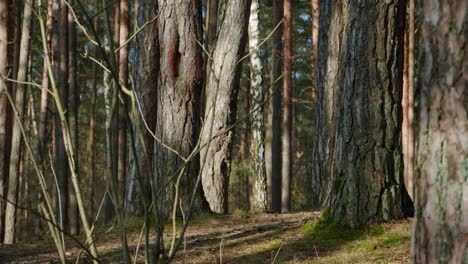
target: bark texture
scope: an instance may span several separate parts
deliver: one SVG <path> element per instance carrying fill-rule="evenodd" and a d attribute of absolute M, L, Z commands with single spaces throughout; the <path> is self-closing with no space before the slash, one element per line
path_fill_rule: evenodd
<path fill-rule="evenodd" d="M 250 66 L 251 64 L 250 77 L 250 94 L 252 102 L 250 108 L 253 112 L 251 120 L 250 154 L 253 179 L 251 201 L 250 205 L 252 210 L 260 211 L 264 211 L 268 209 L 266 179 L 264 133 L 265 124 L 264 115 L 264 101 L 265 93 L 262 78 L 262 71 L 263 67 L 260 55 L 259 43 L 260 39 L 259 18 L 259 0 L 252 0 L 250 11 L 248 34 L 249 38 Z"/>
<path fill-rule="evenodd" d="M 20 167 L 22 138 L 21 135 L 20 124 L 15 120 L 12 133 L 12 141 L 10 158 L 9 175 L 7 197 L 7 201 L 5 213 L 5 231 L 3 243 L 6 244 L 15 244 L 16 206 L 18 199 L 18 190 L 20 178 Z M 33 1 L 31 0 L 24 5 L 23 21 L 22 23 L 20 49 L 19 63 L 17 79 L 20 83 L 26 81 L 28 69 L 29 52 Z M 25 99 L 26 91 L 24 85 L 18 84 L 16 87 L 15 104 L 20 120 L 24 120 Z"/>
<path fill-rule="evenodd" d="M 466 24 L 467 2 L 462 0 L 444 1 L 431 0 L 423 2 L 421 34 L 421 40 L 423 47 L 423 62 L 420 71 L 420 90 L 419 131 L 417 152 L 418 156 L 415 187 L 416 209 L 416 216 L 413 227 L 412 246 L 412 263 L 468 263 L 467 237 L 468 229 L 468 175 L 467 171 L 468 157 L 468 143 L 467 92 L 466 85 L 467 81 L 466 66 Z"/>
<path fill-rule="evenodd" d="M 313 192 L 322 193 L 322 198 L 331 209 L 331 217 L 340 222 L 353 226 L 365 225 L 381 220 L 400 218 L 412 214 L 412 205 L 403 182 L 403 172 L 401 148 L 401 96 L 402 84 L 404 1 L 387 2 L 377 1 L 362 2 L 350 1 L 337 3 L 332 1 L 322 1 L 320 5 L 320 15 L 319 53 L 318 93 L 316 137 L 314 153 L 314 187 Z"/>
<path fill-rule="evenodd" d="M 152 175 L 152 165 L 154 146 L 154 139 L 150 132 L 155 132 L 156 119 L 157 91 L 157 83 L 159 71 L 159 53 L 158 30 L 158 24 L 157 21 L 150 23 L 138 36 L 134 46 L 135 50 L 135 59 L 133 76 L 134 84 L 134 88 L 137 95 L 143 119 L 139 117 L 137 126 L 141 129 L 143 139 L 139 135 L 138 127 L 135 133 L 135 146 L 137 154 L 137 159 L 142 178 L 142 182 L 149 190 L 150 178 Z M 139 0 L 137 22 L 140 27 L 145 23 L 154 19 L 157 15 L 157 2 L 152 0 Z M 142 208 L 137 193 L 133 194 L 132 191 L 135 188 L 130 187 L 127 196 L 127 201 L 131 200 L 130 205 L 130 209 L 135 213 L 139 214 L 143 213 Z M 135 184 L 137 174 L 137 170 L 135 157 L 133 157 L 129 175 L 129 186 Z M 139 194 L 144 194 L 144 190 L 140 190 Z"/>
<path fill-rule="evenodd" d="M 233 137 L 234 132 L 232 126 L 235 122 L 241 65 L 239 60 L 244 50 L 250 6 L 250 0 L 227 1 L 224 6 L 224 17 L 221 21 L 219 32 L 208 68 L 206 93 L 207 97 L 203 130 L 201 136 L 202 149 L 200 154 L 203 189 L 211 210 L 216 213 L 227 213 L 228 186 L 231 160 Z"/>
<path fill-rule="evenodd" d="M 281 121 L 282 117 L 281 112 L 281 91 L 282 85 L 281 81 L 282 75 L 282 26 L 279 26 L 273 34 L 272 41 L 273 41 L 272 62 L 272 130 L 271 153 L 271 158 L 272 162 L 271 169 L 271 210 L 275 212 L 281 212 L 281 173 L 282 169 L 281 146 Z M 284 12 L 283 11 L 283 0 L 273 0 L 273 29 L 282 22 Z"/>
<path fill-rule="evenodd" d="M 156 175 L 159 188 L 165 188 L 161 205 L 163 215 L 167 215 L 172 209 L 174 198 L 176 182 L 181 168 L 185 169 L 181 176 L 178 196 L 185 211 L 188 205 L 198 173 L 198 160 L 193 160 L 185 164 L 184 160 L 189 156 L 197 142 L 199 131 L 199 104 L 203 75 L 202 49 L 199 44 L 202 39 L 201 1 L 177 0 L 166 1 L 160 0 L 158 4 L 161 19 L 158 20 L 159 28 L 160 62 L 160 68 L 157 95 L 157 113 L 156 136 L 162 141 L 155 144 Z M 196 208 L 201 206 L 201 199 L 197 199 Z"/>
<path fill-rule="evenodd" d="M 4 92 L 7 88 L 7 84 L 5 80 L 1 78 L 8 75 L 8 34 L 9 12 L 9 4 L 7 0 L 0 0 L 0 197 L 4 197 L 6 192 L 8 170 L 7 157 L 9 154 L 7 151 L 7 127 L 6 123 L 7 119 L 7 113 L 8 101 Z M 4 217 L 4 209 L 5 204 L 4 199 L 0 199 L 0 241 L 3 241 Z"/>

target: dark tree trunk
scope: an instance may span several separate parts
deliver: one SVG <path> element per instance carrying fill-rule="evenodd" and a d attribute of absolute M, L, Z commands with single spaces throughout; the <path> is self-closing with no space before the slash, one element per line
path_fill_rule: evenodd
<path fill-rule="evenodd" d="M 180 176 L 179 199 L 185 212 L 199 171 L 198 161 L 195 159 L 185 164 L 184 159 L 188 158 L 197 142 L 200 127 L 199 114 L 200 95 L 202 86 L 203 72 L 202 50 L 199 44 L 202 40 L 201 7 L 200 1 L 180 1 L 174 0 L 168 1 L 160 0 L 158 6 L 162 19 L 158 20 L 159 26 L 160 66 L 157 95 L 157 112 L 156 135 L 161 141 L 156 143 L 155 149 L 157 181 L 159 188 L 165 187 L 161 205 L 162 214 L 166 215 L 173 210 L 173 205 L 175 192 L 174 188 L 181 169 L 184 168 L 184 172 Z M 201 199 L 197 199 L 196 208 L 201 206 Z"/>
<path fill-rule="evenodd" d="M 466 1 L 460 0 L 443 2 L 431 1 L 423 1 L 421 36 L 423 60 L 419 74 L 421 80 L 420 85 L 419 135 L 417 151 L 419 161 L 415 176 L 416 217 L 414 221 L 412 240 L 412 263 L 468 263 L 467 243 L 468 219 L 468 202 L 467 198 L 468 186 L 467 168 L 468 146 L 467 89 L 466 60 Z"/>
<path fill-rule="evenodd" d="M 77 69 L 76 30 L 72 14 L 69 11 L 68 16 L 68 28 L 69 48 L 68 46 L 69 54 L 69 86 L 70 90 L 69 97 L 69 126 L 73 148 L 78 152 L 78 106 L 79 94 L 77 76 Z M 69 230 L 70 234 L 75 235 L 79 234 L 80 231 L 78 207 L 75 192 L 73 191 L 73 187 L 70 182 L 69 190 L 70 188 L 69 197 Z M 77 154 L 75 161 L 76 163 L 76 173 L 78 176 L 79 161 Z M 69 4 L 73 7 L 73 0 L 68 0 Z"/>
<path fill-rule="evenodd" d="M 57 47 L 55 59 L 55 71 L 57 82 L 57 87 L 60 94 L 61 102 L 64 108 L 65 114 L 68 115 L 67 111 L 68 101 L 68 92 L 69 87 L 68 82 L 68 10 L 64 0 L 57 0 L 59 8 L 56 13 L 58 22 L 54 31 L 54 35 L 56 35 Z M 56 214 L 58 217 L 62 216 L 61 224 L 63 229 L 68 230 L 68 219 L 69 189 L 68 185 L 69 181 L 69 172 L 68 161 L 64 143 L 64 135 L 61 118 L 56 107 L 55 120 L 55 161 L 54 168 L 57 179 L 59 192 L 56 201 L 57 206 L 56 210 Z"/>
<path fill-rule="evenodd" d="M 283 56 L 284 60 L 283 69 L 283 103 L 282 144 L 282 164 L 281 210 L 284 213 L 290 211 L 291 203 L 291 188 L 292 166 L 293 162 L 292 157 L 292 123 L 293 119 L 292 106 L 292 96 L 293 94 L 292 79 L 292 19 L 291 0 L 284 0 L 284 47 Z"/>
<path fill-rule="evenodd" d="M 282 84 L 281 80 L 282 72 L 282 26 L 279 26 L 273 34 L 272 41 L 273 41 L 272 68 L 272 99 L 273 103 L 272 118 L 272 130 L 271 157 L 272 163 L 271 170 L 271 210 L 275 212 L 281 212 L 281 176 L 282 168 L 281 135 L 281 124 L 282 120 L 281 109 L 281 94 Z M 273 26 L 274 28 L 281 23 L 284 14 L 283 9 L 283 0 L 273 0 Z"/>
<path fill-rule="evenodd" d="M 154 148 L 154 139 L 150 132 L 154 133 L 156 124 L 157 90 L 157 84 L 159 69 L 159 53 L 158 30 L 158 23 L 155 22 L 148 25 L 141 33 L 137 35 L 137 40 L 134 47 L 135 51 L 135 60 L 133 70 L 134 88 L 138 98 L 144 120 L 140 118 L 135 126 L 135 130 L 134 139 L 136 151 L 136 157 L 133 157 L 130 170 L 129 181 L 130 188 L 127 197 L 132 212 L 139 215 L 143 213 L 141 195 L 147 195 L 149 199 L 150 186 L 153 169 L 152 163 Z M 153 20 L 157 15 L 157 2 L 152 0 L 140 0 L 138 4 L 138 15 L 137 22 L 140 26 L 149 21 Z M 137 172 L 140 169 L 142 186 L 138 185 Z M 143 189 L 133 193 L 133 189 L 139 189 L 130 186 L 141 186 Z M 140 130 L 143 137 L 139 136 Z M 136 159 L 140 168 L 137 168 L 137 164 Z"/>
<path fill-rule="evenodd" d="M 403 52 L 403 39 L 405 6 L 403 0 L 389 3 L 374 1 L 364 3 L 323 1 L 320 6 L 320 15 L 319 56 L 317 122 L 315 149 L 315 187 L 314 192 L 323 192 L 322 196 L 331 210 L 330 216 L 340 222 L 353 226 L 365 225 L 381 220 L 396 219 L 412 214 L 412 205 L 403 182 L 403 172 L 401 148 L 401 103 Z"/>
<path fill-rule="evenodd" d="M 247 34 L 247 25 L 251 1 L 245 0 L 226 2 L 225 6 L 224 15 L 215 44 L 212 59 L 208 65 L 209 71 L 207 77 L 207 100 L 205 111 L 204 125 L 201 137 L 202 149 L 200 155 L 202 171 L 202 183 L 206 198 L 212 211 L 216 213 L 227 213 L 227 204 L 229 176 L 230 172 L 233 137 L 234 132 L 232 126 L 235 122 L 241 65 L 239 61 L 245 49 L 245 42 Z"/>

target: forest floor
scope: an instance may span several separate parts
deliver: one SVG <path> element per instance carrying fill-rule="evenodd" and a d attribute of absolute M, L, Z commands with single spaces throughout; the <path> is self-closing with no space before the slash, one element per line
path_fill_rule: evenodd
<path fill-rule="evenodd" d="M 200 216 L 192 221 L 187 231 L 185 250 L 183 244 L 177 254 L 176 263 L 313 263 L 409 263 L 410 220 L 404 220 L 381 224 L 365 229 L 352 230 L 333 224 L 327 224 L 319 218 L 319 212 L 301 212 L 286 214 L 267 214 L 251 215 L 240 212 L 233 215 L 219 216 Z M 58 256 L 50 240 L 37 242 L 21 242 L 14 246 L 0 246 L 0 263 L 58 263 Z M 97 231 L 98 242 L 98 250 L 103 263 L 120 263 L 120 244 L 116 230 L 112 230 L 104 236 L 105 229 Z M 128 235 L 130 251 L 134 254 L 140 235 L 142 219 L 130 219 L 128 226 Z M 73 264 L 82 250 L 73 242 L 67 242 L 67 257 Z M 143 263 L 143 250 L 139 249 L 138 263 Z M 81 258 L 80 263 L 88 263 L 85 259 Z M 170 230 L 168 225 L 165 230 Z"/>

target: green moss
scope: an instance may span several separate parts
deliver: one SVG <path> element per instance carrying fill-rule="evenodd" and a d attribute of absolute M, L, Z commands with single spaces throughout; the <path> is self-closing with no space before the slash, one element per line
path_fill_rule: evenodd
<path fill-rule="evenodd" d="M 381 244 L 386 247 L 395 247 L 409 242 L 410 240 L 410 235 L 406 234 L 389 234 L 381 238 Z"/>

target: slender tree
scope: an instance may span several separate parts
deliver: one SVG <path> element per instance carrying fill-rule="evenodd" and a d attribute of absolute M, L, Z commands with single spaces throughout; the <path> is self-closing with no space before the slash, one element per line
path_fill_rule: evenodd
<path fill-rule="evenodd" d="M 72 13 L 68 12 L 68 35 L 69 43 L 68 41 L 69 59 L 69 89 L 70 89 L 68 102 L 69 100 L 69 127 L 73 146 L 75 150 L 78 150 L 78 111 L 79 91 L 77 75 L 77 64 L 76 29 Z M 69 189 L 71 190 L 69 193 L 69 228 L 70 234 L 75 235 L 79 234 L 80 231 L 78 207 L 75 193 L 70 183 Z M 79 160 L 77 157 L 76 162 L 76 173 L 78 176 Z M 68 0 L 69 5 L 73 6 L 74 0 Z"/>
<path fill-rule="evenodd" d="M 265 125 L 264 116 L 264 97 L 265 93 L 262 78 L 262 62 L 260 56 L 260 51 L 259 42 L 260 38 L 259 19 L 259 0 L 252 0 L 250 11 L 248 34 L 249 38 L 250 66 L 251 64 L 250 74 L 251 88 L 250 88 L 252 104 L 251 108 L 254 112 L 252 116 L 250 148 L 250 153 L 253 179 L 251 201 L 251 209 L 261 211 L 268 210 L 265 162 L 264 129 Z"/>
<path fill-rule="evenodd" d="M 419 73 L 421 78 L 418 122 L 419 126 L 418 152 L 418 158 L 415 182 L 416 217 L 414 221 L 411 250 L 413 263 L 468 263 L 467 244 L 468 202 L 467 200 L 468 128 L 466 85 L 467 81 L 466 68 L 466 24 L 467 14 L 466 1 L 456 0 L 443 3 L 428 1 L 422 3 L 422 17 L 421 33 L 423 60 Z"/>
<path fill-rule="evenodd" d="M 129 0 L 120 0 L 120 15 L 119 38 L 119 42 L 120 46 L 119 53 L 118 72 L 120 84 L 128 88 L 128 66 L 129 48 L 126 42 L 129 35 Z M 123 103 L 119 104 L 118 139 L 118 183 L 122 196 L 125 192 L 125 184 L 127 173 L 127 102 L 127 97 L 123 96 Z"/>
<path fill-rule="evenodd" d="M 330 217 L 348 225 L 355 226 L 369 224 L 375 221 L 400 218 L 412 214 L 412 204 L 404 185 L 401 146 L 401 103 L 403 52 L 403 41 L 405 6 L 403 0 L 390 3 L 377 1 L 364 3 L 323 1 L 320 5 L 320 25 L 319 40 L 319 62 L 316 142 L 314 156 L 315 176 L 323 182 L 321 187 L 330 209 Z"/>
<path fill-rule="evenodd" d="M 56 35 L 55 66 L 55 72 L 57 81 L 57 85 L 61 100 L 66 116 L 68 116 L 68 110 L 67 112 L 69 87 L 68 82 L 69 73 L 68 56 L 68 9 L 64 0 L 58 0 L 57 2 L 58 8 L 56 12 L 58 22 L 54 30 L 54 35 Z M 54 170 L 56 179 L 58 183 L 58 192 L 56 200 L 57 209 L 56 210 L 56 215 L 61 217 L 61 222 L 62 228 L 68 230 L 69 188 L 69 171 L 64 139 L 64 133 L 60 116 L 57 108 L 56 110 L 54 122 L 55 128 L 55 159 Z"/>
<path fill-rule="evenodd" d="M 282 176 L 281 199 L 281 212 L 289 212 L 291 205 L 291 188 L 292 166 L 293 163 L 292 158 L 292 123 L 293 119 L 292 112 L 292 93 L 293 95 L 292 79 L 292 19 L 291 0 L 284 0 L 284 47 L 283 56 L 284 60 L 283 65 L 283 108 L 282 139 Z"/>
<path fill-rule="evenodd" d="M 6 133 L 7 128 L 6 124 L 7 118 L 7 111 L 8 101 L 5 92 L 7 88 L 7 81 L 2 77 L 6 77 L 8 73 L 8 36 L 9 4 L 7 0 L 0 0 L 0 241 L 3 241 L 4 215 L 4 198 L 6 193 L 8 165 L 6 156 L 10 154 L 7 151 L 7 142 Z"/>
<path fill-rule="evenodd" d="M 7 201 L 5 213 L 5 231 L 3 243 L 8 244 L 13 244 L 15 240 L 16 211 L 18 198 L 18 187 L 20 179 L 20 166 L 22 137 L 21 136 L 20 125 L 18 122 L 14 122 L 12 137 L 12 142 L 10 158 L 9 174 L 7 198 Z M 31 26 L 33 1 L 26 1 L 24 7 L 23 20 L 22 25 L 19 64 L 17 78 L 17 82 L 25 82 L 27 77 L 29 55 Z M 23 120 L 24 114 L 26 89 L 23 84 L 19 83 L 16 85 L 15 106 L 18 110 L 18 114 L 21 120 Z"/>
<path fill-rule="evenodd" d="M 247 32 L 247 26 L 251 1 L 247 0 L 225 2 L 224 17 L 219 25 L 220 29 L 215 44 L 211 60 L 208 66 L 209 70 L 207 77 L 207 100 L 205 110 L 204 124 L 201 136 L 202 149 L 200 153 L 202 182 L 204 192 L 211 210 L 216 213 L 227 213 L 228 178 L 230 171 L 233 137 L 233 131 L 232 126 L 235 121 L 240 74 L 240 67 L 239 60 L 244 51 Z"/>

